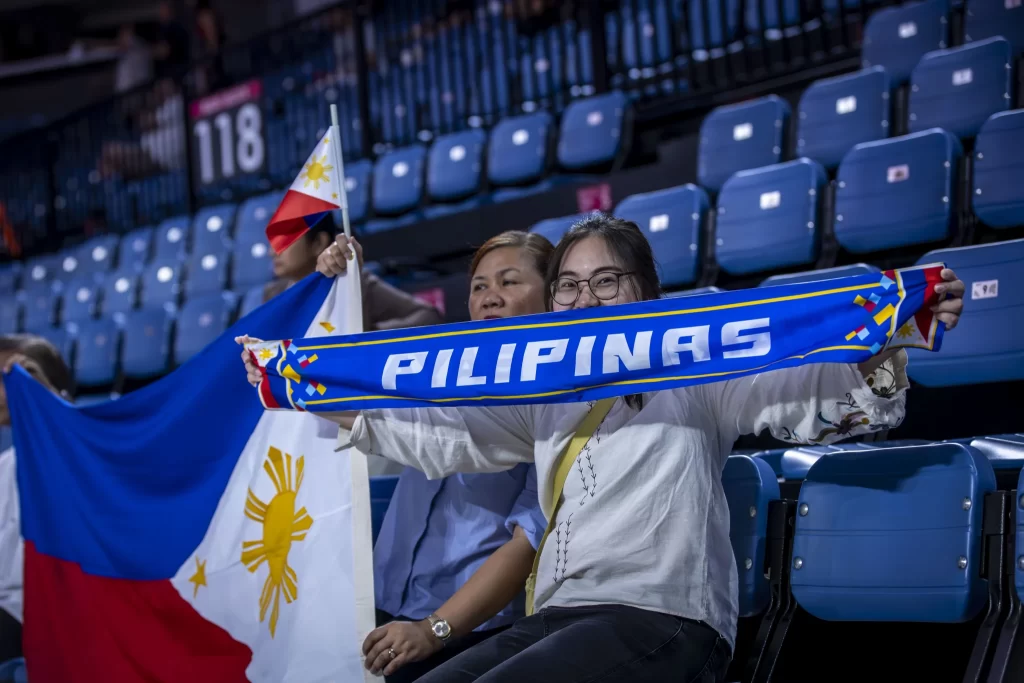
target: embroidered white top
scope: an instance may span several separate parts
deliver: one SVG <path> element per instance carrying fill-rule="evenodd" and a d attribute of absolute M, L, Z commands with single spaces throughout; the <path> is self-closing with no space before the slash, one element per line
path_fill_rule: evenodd
<path fill-rule="evenodd" d="M 19 501 L 16 478 L 16 465 L 14 448 L 10 448 L 0 453 L 0 523 L 0 608 L 19 621 L 23 621 L 23 543 L 20 533 Z"/>
<path fill-rule="evenodd" d="M 738 608 L 738 577 L 729 537 L 729 512 L 721 481 L 723 466 L 738 435 L 770 429 L 774 436 L 791 442 L 820 444 L 899 425 L 905 412 L 906 356 L 900 351 L 872 378 L 891 387 L 889 398 L 875 395 L 855 365 L 815 364 L 705 385 L 645 394 L 642 410 L 636 411 L 619 399 L 578 458 L 566 482 L 555 528 L 542 550 L 536 588 L 536 608 L 613 604 L 632 606 L 706 622 L 734 645 Z M 508 469 L 520 462 L 536 461 L 544 514 L 549 516 L 554 465 L 592 404 L 572 403 L 551 405 L 363 411 L 350 433 L 343 429 L 338 441 L 421 469 L 432 479 L 458 472 L 488 472 Z"/>

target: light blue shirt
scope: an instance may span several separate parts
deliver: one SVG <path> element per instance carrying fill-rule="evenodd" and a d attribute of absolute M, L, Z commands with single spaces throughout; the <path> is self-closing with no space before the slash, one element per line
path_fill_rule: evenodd
<path fill-rule="evenodd" d="M 374 550 L 376 607 L 390 614 L 418 620 L 431 615 L 459 589 L 493 552 L 510 540 L 515 525 L 523 529 L 534 548 L 538 546 L 547 524 L 538 501 L 535 465 L 521 464 L 508 471 L 491 474 L 459 474 L 431 481 L 419 470 L 407 467 L 401 474 L 383 522 Z M 509 625 L 524 614 L 524 596 L 522 592 L 515 600 L 475 630 L 487 630 Z"/>

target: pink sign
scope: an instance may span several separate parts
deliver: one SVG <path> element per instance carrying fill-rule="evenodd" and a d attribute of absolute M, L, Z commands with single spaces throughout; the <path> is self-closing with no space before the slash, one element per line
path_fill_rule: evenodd
<path fill-rule="evenodd" d="M 190 114 L 193 119 L 204 118 L 222 111 L 233 109 L 246 102 L 258 99 L 262 91 L 262 85 L 260 80 L 254 79 L 247 82 L 231 87 L 190 103 Z"/>
<path fill-rule="evenodd" d="M 595 211 L 610 211 L 612 208 L 612 197 L 610 185 L 606 182 L 601 184 L 584 187 L 577 190 L 577 196 L 578 212 L 585 213 Z"/>
<path fill-rule="evenodd" d="M 419 291 L 414 294 L 415 298 L 435 308 L 443 315 L 446 313 L 444 289 L 438 287 Z"/>

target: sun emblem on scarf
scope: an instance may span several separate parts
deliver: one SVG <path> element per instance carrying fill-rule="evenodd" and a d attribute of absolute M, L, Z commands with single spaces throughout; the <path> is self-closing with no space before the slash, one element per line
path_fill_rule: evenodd
<path fill-rule="evenodd" d="M 310 162 L 306 164 L 304 172 L 299 176 L 305 179 L 304 188 L 312 184 L 315 190 L 320 190 L 320 182 L 330 182 L 330 178 L 326 173 L 333 170 L 333 166 L 327 163 L 327 156 L 325 153 L 319 161 L 314 157 Z"/>
<path fill-rule="evenodd" d="M 280 612 L 279 604 L 282 593 L 289 604 L 297 598 L 297 575 L 287 562 L 293 542 L 304 540 L 314 521 L 303 506 L 296 511 L 296 498 L 302 483 L 304 470 L 304 457 L 299 457 L 294 463 L 291 455 L 282 453 L 279 449 L 271 447 L 263 468 L 277 491 L 269 503 L 264 503 L 249 489 L 245 506 L 245 516 L 263 526 L 262 540 L 243 542 L 241 559 L 251 573 L 255 573 L 265 561 L 268 566 L 268 573 L 260 599 L 260 622 L 264 621 L 270 608 L 269 631 L 274 637 Z"/>
<path fill-rule="evenodd" d="M 259 359 L 265 362 L 273 358 L 274 354 L 273 350 L 267 349 L 261 349 L 258 353 Z"/>
<path fill-rule="evenodd" d="M 899 328 L 897 335 L 899 338 L 904 339 L 912 337 L 914 333 L 913 329 L 909 321 Z"/>

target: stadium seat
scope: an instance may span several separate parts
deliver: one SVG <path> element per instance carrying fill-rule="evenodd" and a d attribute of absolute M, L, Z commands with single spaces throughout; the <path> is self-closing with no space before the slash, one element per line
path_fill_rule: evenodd
<path fill-rule="evenodd" d="M 98 310 L 100 287 L 91 276 L 83 276 L 67 284 L 63 292 L 61 306 L 61 320 L 65 323 L 88 320 L 96 316 Z"/>
<path fill-rule="evenodd" d="M 61 356 L 70 367 L 73 363 L 74 353 L 76 342 L 75 337 L 63 328 L 50 326 L 35 328 L 26 327 L 26 333 L 42 337 L 51 343 L 59 352 Z"/>
<path fill-rule="evenodd" d="M 125 376 L 135 379 L 146 379 L 163 374 L 169 369 L 171 344 L 174 315 L 161 307 L 129 312 L 125 317 L 121 355 L 121 367 Z"/>
<path fill-rule="evenodd" d="M 154 237 L 155 244 L 153 260 L 184 259 L 187 254 L 191 221 L 188 216 L 180 216 L 163 221 L 157 228 Z"/>
<path fill-rule="evenodd" d="M 205 252 L 196 251 L 188 260 L 185 284 L 185 295 L 190 298 L 198 295 L 219 292 L 226 288 L 228 277 L 229 256 L 222 244 L 214 247 L 209 251 Z"/>
<path fill-rule="evenodd" d="M 815 160 L 827 168 L 835 168 L 850 149 L 859 143 L 882 139 L 889 136 L 891 110 L 889 78 L 882 67 L 875 67 L 851 74 L 813 82 L 805 91 L 800 101 L 798 118 L 797 155 Z"/>
<path fill-rule="evenodd" d="M 182 307 L 178 315 L 176 338 L 174 346 L 174 358 L 176 366 L 182 364 L 195 355 L 227 329 L 233 318 L 237 303 L 237 297 L 232 292 L 208 293 L 188 300 Z"/>
<path fill-rule="evenodd" d="M 960 47 L 935 51 L 924 56 L 913 72 L 909 108 L 909 131 L 914 132 L 935 128 L 942 128 L 961 138 L 970 138 L 976 135 L 983 124 L 991 115 L 1011 108 L 1014 77 L 1009 42 L 1002 38 L 993 38 Z"/>
<path fill-rule="evenodd" d="M 907 439 L 876 442 L 852 441 L 842 441 L 827 445 L 807 445 L 762 451 L 756 455 L 769 463 L 778 476 L 787 481 L 800 481 L 806 478 L 808 471 L 820 458 L 831 453 L 924 445 L 931 443 L 924 440 Z M 817 434 L 812 437 L 819 438 Z"/>
<path fill-rule="evenodd" d="M 131 310 L 136 306 L 138 300 L 139 278 L 131 265 L 129 269 L 111 274 L 104 283 L 102 289 L 102 314 L 106 317 L 118 317 Z"/>
<path fill-rule="evenodd" d="M 388 215 L 396 215 L 412 210 L 418 206 L 422 198 L 424 168 L 426 152 L 423 147 L 418 145 L 397 150 L 386 154 L 377 160 L 375 167 L 372 188 L 374 209 L 378 213 Z"/>
<path fill-rule="evenodd" d="M 80 386 L 105 386 L 113 384 L 117 375 L 117 367 L 121 333 L 117 324 L 110 318 L 95 320 L 83 320 L 77 323 L 77 351 L 73 370 L 76 382 Z"/>
<path fill-rule="evenodd" d="M 232 286 L 236 291 L 246 289 L 258 285 L 262 286 L 272 278 L 272 256 L 269 246 L 264 239 L 249 243 L 237 242 L 232 253 Z"/>
<path fill-rule="evenodd" d="M 961 444 L 947 443 L 912 447 L 841 452 L 822 457 L 811 467 L 801 488 L 794 535 L 791 580 L 793 594 L 800 606 L 817 618 L 831 621 L 920 622 L 958 623 L 970 620 L 981 610 L 987 600 L 987 583 L 980 573 L 984 494 L 995 490 L 995 476 L 986 458 Z M 965 497 L 974 504 L 964 506 Z"/>
<path fill-rule="evenodd" d="M 357 223 L 365 221 L 369 214 L 371 199 L 371 181 L 373 174 L 373 163 L 368 160 L 360 160 L 345 166 L 346 175 L 345 188 L 348 201 L 350 222 Z"/>
<path fill-rule="evenodd" d="M 707 194 L 700 188 L 692 184 L 627 197 L 615 208 L 615 216 L 635 222 L 650 242 L 658 267 L 662 287 L 677 287 L 695 282 L 699 275 L 702 233 L 709 205 Z"/>
<path fill-rule="evenodd" d="M 13 293 L 17 288 L 21 273 L 21 264 L 18 262 L 13 262 L 0 265 L 0 294 L 6 294 Z"/>
<path fill-rule="evenodd" d="M 239 313 L 239 318 L 244 317 L 257 308 L 263 303 L 264 285 L 259 285 L 246 290 L 242 298 Z"/>
<path fill-rule="evenodd" d="M 574 224 L 587 217 L 588 214 L 575 214 L 573 215 L 547 219 L 540 221 L 529 228 L 529 232 L 540 234 L 548 239 L 555 246 Z"/>
<path fill-rule="evenodd" d="M 784 158 L 786 147 L 786 136 L 790 111 L 788 103 L 774 95 L 742 103 L 716 108 L 704 120 L 701 126 L 698 156 L 698 183 L 713 192 L 718 192 L 735 172 L 777 164 Z"/>
<path fill-rule="evenodd" d="M 26 262 L 21 284 L 23 289 L 29 289 L 33 286 L 45 282 L 52 282 L 58 280 L 61 267 L 61 256 L 54 254 L 50 254 L 33 258 Z"/>
<path fill-rule="evenodd" d="M 625 93 L 614 91 L 609 93 L 572 102 L 562 114 L 556 158 L 563 169 L 575 171 L 613 162 L 622 148 L 627 119 L 629 103 Z"/>
<path fill-rule="evenodd" d="M 932 129 L 891 139 L 860 144 L 848 153 L 838 169 L 834 225 L 836 240 L 846 250 L 859 254 L 948 239 L 955 226 L 958 171 L 962 150 L 957 138 L 944 130 Z"/>
<path fill-rule="evenodd" d="M 399 476 L 395 475 L 375 476 L 370 478 L 371 521 L 372 525 L 372 537 L 375 544 L 378 536 L 392 496 L 398 483 Z"/>
<path fill-rule="evenodd" d="M 820 192 L 826 182 L 825 170 L 817 163 L 806 158 L 736 173 L 722 187 L 719 195 L 715 253 L 718 263 L 726 273 L 740 275 L 814 263 L 818 253 L 818 223 Z"/>
<path fill-rule="evenodd" d="M 501 120 L 492 129 L 488 144 L 487 155 L 487 173 L 490 184 L 497 187 L 531 184 L 537 182 L 543 177 L 548 161 L 549 148 L 553 123 L 551 116 L 545 111 Z"/>
<path fill-rule="evenodd" d="M 219 251 L 230 245 L 235 221 L 237 207 L 233 204 L 222 204 L 217 206 L 207 207 L 197 212 L 193 220 L 192 226 L 193 244 L 191 249 L 192 253 Z"/>
<path fill-rule="evenodd" d="M 431 147 L 428 158 L 427 171 L 427 182 L 428 194 L 431 200 L 441 202 L 450 202 L 464 199 L 476 193 L 481 186 L 483 154 L 486 142 L 486 135 L 481 129 L 473 129 L 439 137 Z"/>
<path fill-rule="evenodd" d="M 926 53 L 949 47 L 948 0 L 926 0 L 893 7 L 881 8 L 873 13 L 865 26 L 862 55 L 862 65 L 866 68 L 876 66 L 884 67 L 892 81 L 893 86 L 903 85 L 909 80 L 914 68 Z"/>
<path fill-rule="evenodd" d="M 87 241 L 74 251 L 74 257 L 77 261 L 77 268 L 70 271 L 65 267 L 65 271 L 71 273 L 74 277 L 87 276 L 101 277 L 112 270 L 120 240 L 117 235 L 101 235 Z"/>
<path fill-rule="evenodd" d="M 54 290 L 50 282 L 35 283 L 23 292 L 24 302 L 22 326 L 26 329 L 32 329 L 48 327 L 55 323 L 59 301 L 59 296 Z"/>
<path fill-rule="evenodd" d="M 182 263 L 175 258 L 156 259 L 142 274 L 142 289 L 139 304 L 141 308 L 150 308 L 159 307 L 174 310 L 180 297 L 181 289 Z"/>
<path fill-rule="evenodd" d="M 984 455 L 989 461 L 995 471 L 1011 470 L 1016 472 L 1024 467 L 1024 434 L 1002 434 L 971 439 L 969 445 Z M 1019 549 L 1024 551 L 1024 545 Z"/>
<path fill-rule="evenodd" d="M 965 304 L 960 324 L 955 334 L 944 336 L 939 352 L 910 349 L 908 371 L 911 378 L 925 386 L 936 387 L 1018 380 L 1024 380 L 1024 268 L 1024 239 L 998 243 L 932 251 L 921 257 L 919 264 L 943 262 L 966 283 Z"/>
<path fill-rule="evenodd" d="M 779 483 L 775 474 L 766 462 L 746 455 L 733 455 L 727 459 L 722 476 L 722 483 L 728 504 L 730 516 L 730 537 L 737 565 L 739 584 L 739 617 L 758 615 L 767 607 L 769 599 L 769 586 L 764 570 L 768 514 L 768 507 L 771 501 L 780 499 Z"/>
<path fill-rule="evenodd" d="M 20 327 L 20 323 L 22 307 L 21 302 L 13 295 L 0 296 L 0 334 L 9 334 L 17 332 Z"/>
<path fill-rule="evenodd" d="M 283 198 L 283 192 L 273 192 L 248 199 L 241 206 L 237 214 L 235 236 L 237 242 L 245 242 L 260 238 L 265 238 L 265 228 Z"/>
<path fill-rule="evenodd" d="M 964 42 L 968 44 L 994 37 L 1001 36 L 1009 41 L 1016 57 L 1024 54 L 1024 4 L 1010 0 L 971 0 L 966 4 L 964 23 Z"/>
<path fill-rule="evenodd" d="M 705 294 L 718 293 L 726 290 L 713 286 L 707 286 L 693 289 L 665 293 L 665 298 L 678 298 L 694 296 Z"/>
<path fill-rule="evenodd" d="M 143 227 L 127 234 L 121 239 L 118 252 L 118 269 L 124 271 L 131 269 L 139 272 L 149 262 L 149 258 L 152 248 L 154 229 L 149 227 Z"/>
<path fill-rule="evenodd" d="M 1024 148 L 1024 109 L 993 114 L 983 125 L 975 141 L 972 203 L 975 215 L 990 227 L 1001 228 L 1024 226 L 1024 158 L 1021 153 Z"/>
<path fill-rule="evenodd" d="M 762 281 L 759 286 L 763 287 L 821 281 L 838 278 L 880 272 L 877 267 L 862 263 L 851 265 L 793 273 L 782 274 L 771 276 Z"/>

